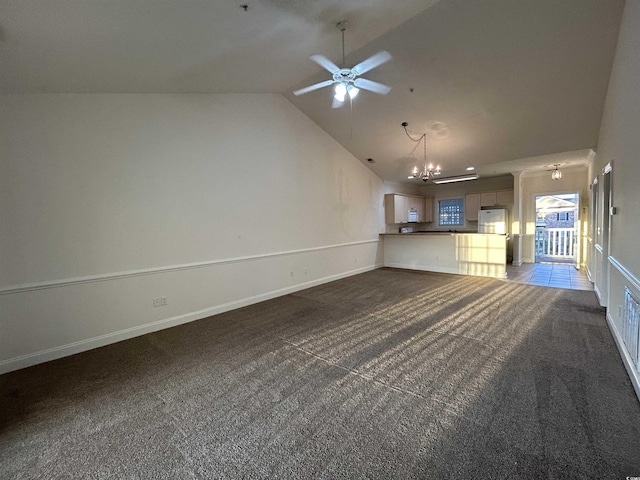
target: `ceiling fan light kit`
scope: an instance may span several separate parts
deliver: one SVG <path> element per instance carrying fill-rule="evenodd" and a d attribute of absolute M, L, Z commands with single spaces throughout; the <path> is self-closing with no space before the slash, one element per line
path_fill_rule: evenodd
<path fill-rule="evenodd" d="M 392 55 L 388 52 L 383 50 L 375 54 L 351 68 L 341 68 L 326 57 L 322 55 L 313 55 L 309 58 L 332 74 L 332 79 L 320 82 L 294 91 L 293 94 L 297 96 L 322 88 L 335 84 L 334 91 L 334 100 L 332 105 L 333 109 L 341 106 L 348 95 L 350 100 L 355 98 L 361 89 L 384 95 L 388 93 L 392 89 L 386 85 L 359 77 L 361 75 L 390 60 Z M 342 32 L 342 64 L 345 65 L 344 33 L 346 29 L 347 21 L 342 21 L 337 24 L 338 29 Z"/>
<path fill-rule="evenodd" d="M 553 166 L 556 168 L 554 169 L 551 175 L 551 176 L 553 180 L 558 180 L 562 178 L 562 173 L 558 168 L 559 165 L 557 164 Z"/>
<path fill-rule="evenodd" d="M 352 85 L 346 85 L 346 87 L 344 83 L 337 83 L 335 89 L 335 93 L 334 98 L 342 103 L 344 100 L 346 95 L 348 94 L 350 99 L 355 98 L 359 92 L 358 88 Z"/>

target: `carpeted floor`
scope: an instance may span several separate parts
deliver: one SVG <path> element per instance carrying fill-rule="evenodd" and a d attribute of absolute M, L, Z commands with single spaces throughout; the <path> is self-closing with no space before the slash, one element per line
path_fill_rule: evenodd
<path fill-rule="evenodd" d="M 484 278 L 380 269 L 230 312 L 74 356 L 0 376 L 0 479 L 102 478 L 127 479 L 291 478 L 550 479 L 619 479 L 640 475 L 640 407 L 593 292 L 532 286 Z"/>

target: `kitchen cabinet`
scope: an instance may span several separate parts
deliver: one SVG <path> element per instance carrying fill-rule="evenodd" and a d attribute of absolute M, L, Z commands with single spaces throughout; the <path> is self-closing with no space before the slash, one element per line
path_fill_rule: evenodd
<path fill-rule="evenodd" d="M 433 197 L 425 197 L 424 200 L 424 211 L 423 222 L 433 222 Z"/>
<path fill-rule="evenodd" d="M 514 191 L 512 190 L 502 190 L 496 192 L 496 199 L 497 205 L 510 205 L 514 203 Z"/>
<path fill-rule="evenodd" d="M 478 212 L 481 206 L 481 193 L 475 193 L 473 194 L 467 194 L 465 197 L 465 217 L 467 221 L 478 221 Z"/>
<path fill-rule="evenodd" d="M 386 223 L 388 224 L 407 223 L 408 219 L 408 202 L 406 196 L 395 194 L 385 194 L 385 213 Z"/>
<path fill-rule="evenodd" d="M 417 212 L 418 219 L 418 223 L 423 222 L 431 222 L 433 217 L 432 210 L 432 199 L 418 196 L 395 194 L 385 194 L 385 222 L 388 224 L 408 223 L 408 214 L 409 210 Z"/>
<path fill-rule="evenodd" d="M 480 193 L 480 202 L 481 206 L 500 206 L 509 205 L 513 204 L 514 198 L 514 194 L 513 190 L 501 190 L 497 191 L 492 191 L 484 192 Z"/>
<path fill-rule="evenodd" d="M 480 195 L 480 202 L 481 206 L 492 206 L 496 205 L 497 201 L 497 196 L 495 191 L 491 192 L 482 192 Z"/>
<path fill-rule="evenodd" d="M 478 221 L 478 211 L 483 207 L 503 206 L 512 205 L 514 201 L 514 190 L 497 190 L 478 193 L 468 194 L 465 197 L 465 217 L 467 221 Z"/>

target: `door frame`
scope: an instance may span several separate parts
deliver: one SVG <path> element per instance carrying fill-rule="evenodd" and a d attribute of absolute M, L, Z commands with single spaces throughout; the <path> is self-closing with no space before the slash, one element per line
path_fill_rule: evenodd
<path fill-rule="evenodd" d="M 534 262 L 537 263 L 537 256 L 535 252 L 535 229 L 537 228 L 535 225 L 537 217 L 537 201 L 538 197 L 549 196 L 574 195 L 576 199 L 576 203 L 574 211 L 574 241 L 573 265 L 576 269 L 580 268 L 582 259 L 584 256 L 582 252 L 583 244 L 583 231 L 582 224 L 584 221 L 581 214 L 582 211 L 581 206 L 581 192 L 572 190 L 570 191 L 560 190 L 562 191 L 549 191 L 542 193 L 532 193 L 532 200 L 531 204 L 533 209 L 534 227 Z"/>

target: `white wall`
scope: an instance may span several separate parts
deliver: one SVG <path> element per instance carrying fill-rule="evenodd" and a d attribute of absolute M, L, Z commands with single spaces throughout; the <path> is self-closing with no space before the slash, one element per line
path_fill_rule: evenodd
<path fill-rule="evenodd" d="M 625 287 L 640 299 L 640 256 L 639 252 L 640 226 L 640 136 L 637 129 L 640 124 L 640 90 L 637 83 L 640 78 L 640 31 L 640 1 L 626 1 L 619 39 L 609 84 L 598 144 L 594 173 L 602 180 L 602 168 L 609 162 L 613 163 L 612 180 L 612 205 L 617 208 L 616 214 L 610 217 L 611 224 L 610 247 L 601 260 L 610 275 L 602 277 L 602 281 L 608 281 L 609 285 L 596 285 L 602 291 L 608 292 L 607 315 L 614 337 L 618 342 L 623 359 L 627 366 L 639 397 L 640 393 L 640 373 L 631 371 L 629 355 L 621 344 L 622 321 Z"/>
<path fill-rule="evenodd" d="M 171 95 L 63 94 L 59 95 L 7 95 L 0 98 L 0 227 L 0 373 L 247 304 L 382 265 L 377 233 L 384 231 L 383 184 L 381 180 L 280 95 Z M 167 296 L 167 307 L 153 308 L 151 298 Z"/>

